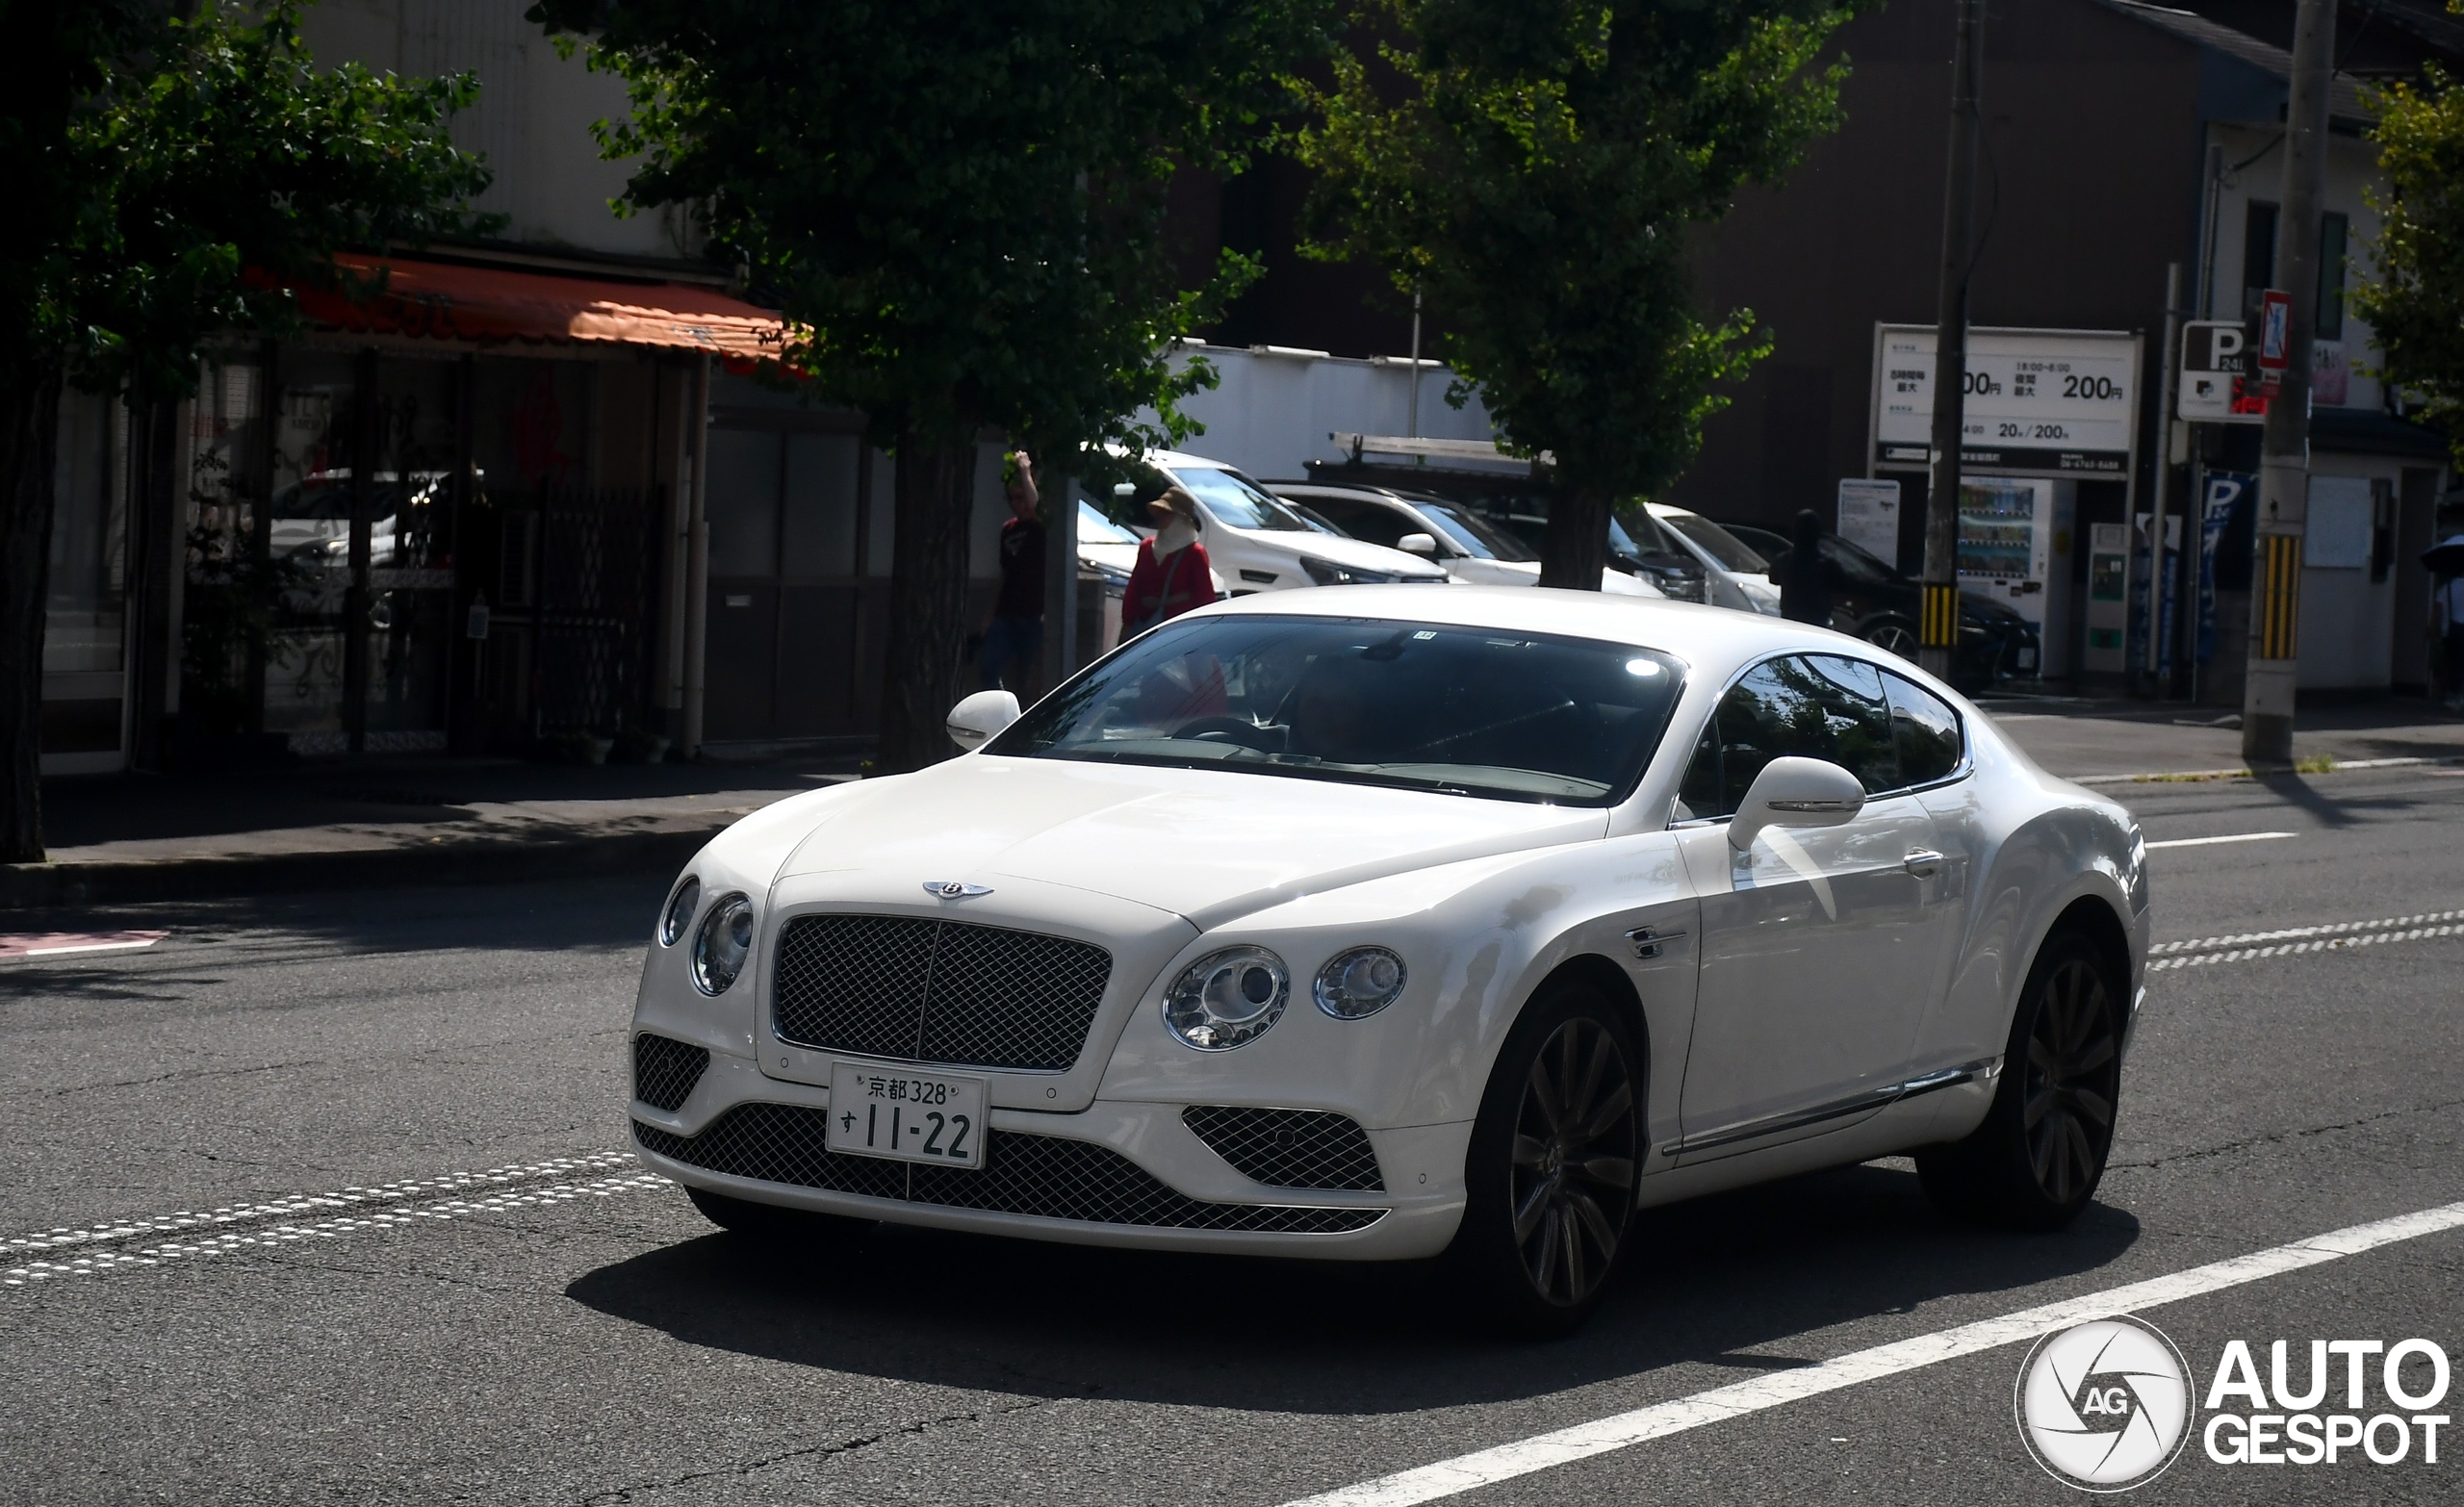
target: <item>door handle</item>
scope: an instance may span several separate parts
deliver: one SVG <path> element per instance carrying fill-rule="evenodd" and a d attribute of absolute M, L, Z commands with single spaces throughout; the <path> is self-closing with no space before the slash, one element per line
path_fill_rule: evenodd
<path fill-rule="evenodd" d="M 1911 875 L 1922 879 L 1933 877 L 1938 873 L 1944 859 L 1943 854 L 1928 850 L 1913 850 L 1907 854 L 1904 860 L 1904 866 Z"/>

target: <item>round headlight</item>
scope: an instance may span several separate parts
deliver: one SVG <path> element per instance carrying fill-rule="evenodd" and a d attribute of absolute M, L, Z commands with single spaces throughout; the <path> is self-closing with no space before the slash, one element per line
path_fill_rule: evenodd
<path fill-rule="evenodd" d="M 676 889 L 663 914 L 658 933 L 660 945 L 672 947 L 680 940 L 691 922 L 699 904 L 700 886 L 697 878 L 688 875 Z"/>
<path fill-rule="evenodd" d="M 714 904 L 696 932 L 690 966 L 697 988 L 712 997 L 723 993 L 735 982 L 748 958 L 753 937 L 753 910 L 747 896 L 732 893 Z"/>
<path fill-rule="evenodd" d="M 1167 1027 L 1187 1045 L 1211 1051 L 1234 1049 L 1265 1034 L 1281 1016 L 1290 998 L 1289 971 L 1278 956 L 1251 945 L 1217 952 L 1194 962 L 1176 979 L 1164 999 Z"/>
<path fill-rule="evenodd" d="M 1313 991 L 1319 1008 L 1330 1016 L 1341 1019 L 1361 1019 L 1383 1009 L 1400 996 L 1407 977 L 1401 958 L 1386 948 L 1373 946 L 1350 949 L 1332 958 L 1317 974 Z"/>

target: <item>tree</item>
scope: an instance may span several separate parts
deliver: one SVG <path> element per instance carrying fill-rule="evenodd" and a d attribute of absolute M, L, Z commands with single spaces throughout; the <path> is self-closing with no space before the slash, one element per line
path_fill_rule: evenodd
<path fill-rule="evenodd" d="M 296 30 L 300 0 L 166 7 L 152 0 L 20 0 L 7 7 L 13 47 L 0 63 L 8 92 L 0 126 L 20 201 L 17 231 L 0 248 L 0 735 L 9 787 L 0 813 L 0 861 L 40 860 L 39 713 L 58 404 L 64 382 L 121 395 L 137 405 L 171 400 L 192 390 L 202 344 L 220 331 L 295 329 L 296 307 L 280 284 L 330 277 L 332 253 L 471 227 L 463 203 L 488 182 L 478 159 L 451 148 L 445 122 L 476 95 L 469 78 L 412 80 L 376 76 L 354 64 L 315 71 Z"/>
<path fill-rule="evenodd" d="M 1166 187 L 1175 166 L 1236 172 L 1291 93 L 1284 71 L 1322 44 L 1324 0 L 1037 0 L 997 8 L 952 0 L 883 6 L 816 0 L 539 0 L 531 18 L 585 38 L 594 62 L 629 82 L 632 115 L 601 131 L 607 155 L 643 158 L 625 194 L 630 207 L 684 203 L 796 331 L 783 359 L 820 394 L 866 411 L 875 442 L 895 453 L 895 524 L 879 771 L 909 771 L 946 755 L 945 701 L 963 632 L 968 532 L 978 441 L 988 430 L 1025 442 L 1049 461 L 1110 440 L 1136 447 L 1187 432 L 1172 404 L 1211 374 L 1170 370 L 1164 353 L 1252 269 L 1228 257 L 1204 288 L 1182 287 L 1165 238 Z M 1165 416 L 1160 432 L 1129 421 L 1142 405 Z"/>
<path fill-rule="evenodd" d="M 1858 0 L 1666 0 L 1630 6 L 1518 0 L 1370 0 L 1364 46 L 1340 54 L 1300 155 L 1322 174 L 1311 207 L 1312 254 L 1373 260 L 1406 292 L 1419 291 L 1444 328 L 1438 350 L 1484 402 L 1515 454 L 1553 451 L 1557 489 L 1543 551 L 1543 584 L 1598 589 L 1613 505 L 1672 482 L 1698 450 L 1703 421 L 1729 401 L 1719 391 L 1768 350 L 1747 310 L 1707 320 L 1692 307 L 1688 228 L 1720 216 L 1741 184 L 1771 180 L 1793 165 L 1809 140 L 1835 126 L 1842 64 L 1815 70 L 1814 59 Z"/>
<path fill-rule="evenodd" d="M 2464 466 L 2464 86 L 2432 63 L 2418 83 L 2396 82 L 2374 94 L 2378 115 L 2371 134 L 2379 150 L 2384 188 L 2367 195 L 2383 219 L 2372 250 L 2378 276 L 2356 286 L 2351 294 L 2355 310 L 2367 320 L 2383 354 L 2385 379 L 2424 398 L 2426 415 L 2446 428 L 2456 462 Z"/>

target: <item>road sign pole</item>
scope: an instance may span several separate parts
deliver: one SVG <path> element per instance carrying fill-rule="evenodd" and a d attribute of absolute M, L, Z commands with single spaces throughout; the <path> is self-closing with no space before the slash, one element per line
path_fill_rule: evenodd
<path fill-rule="evenodd" d="M 2166 531 L 2172 479 L 2172 440 L 2180 351 L 2179 327 L 2182 271 L 2180 263 L 2168 263 L 2167 272 L 2162 370 L 2157 417 L 2150 533 L 2145 662 L 2146 695 L 2163 696 L 2168 652 L 2165 601 L 2168 579 Z"/>
<path fill-rule="evenodd" d="M 2297 665 L 2299 586 L 2307 504 L 2309 399 L 2318 302 L 2321 207 L 2335 17 L 2334 0 L 2300 0 L 2297 19 L 2287 127 L 2278 261 L 2291 297 L 2282 314 L 2281 384 L 2269 407 L 2264 433 L 2243 720 L 2243 755 L 2250 763 L 2291 761 Z M 2262 320 L 2262 360 L 2267 362 L 2277 311 L 2270 307 Z"/>
<path fill-rule="evenodd" d="M 1964 398 L 1968 283 L 1972 263 L 1972 225 L 1979 118 L 1977 79 L 1981 64 L 1983 0 L 1959 0 L 1945 196 L 1932 432 L 1933 463 L 1927 506 L 1918 661 L 1926 671 L 1946 678 L 1952 674 L 1960 625 L 1957 548 Z"/>

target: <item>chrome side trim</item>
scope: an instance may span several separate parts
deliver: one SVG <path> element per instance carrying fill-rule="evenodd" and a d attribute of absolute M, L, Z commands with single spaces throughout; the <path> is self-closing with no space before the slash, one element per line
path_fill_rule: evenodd
<path fill-rule="evenodd" d="M 1660 1154 L 1671 1157 L 1715 1149 L 1863 1112 L 1876 1111 L 1901 1101 L 1992 1076 L 1998 1060 L 1980 1060 L 1870 1090 L 1802 1111 L 1790 1111 L 1662 1144 Z"/>

